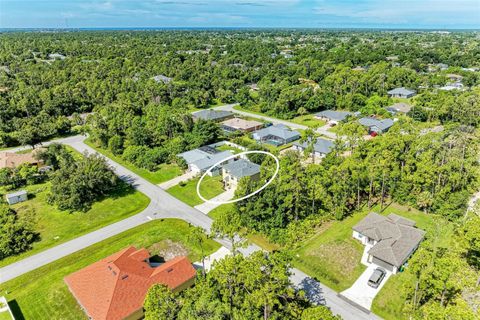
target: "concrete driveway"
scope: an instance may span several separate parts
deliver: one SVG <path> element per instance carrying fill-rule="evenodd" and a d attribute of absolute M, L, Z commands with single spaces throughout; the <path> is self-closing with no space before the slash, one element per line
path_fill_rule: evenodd
<path fill-rule="evenodd" d="M 350 300 L 364 308 L 370 311 L 373 300 L 378 293 L 388 280 L 392 274 L 390 271 L 386 270 L 387 273 L 385 277 L 378 288 L 372 288 L 367 284 L 370 277 L 378 266 L 371 263 L 367 268 L 350 288 L 340 293 L 344 297 Z"/>
<path fill-rule="evenodd" d="M 205 202 L 201 204 L 194 207 L 196 209 L 205 214 L 207 214 L 214 209 L 221 205 L 222 204 L 207 202 Z M 228 190 L 215 197 L 209 200 L 220 202 L 230 200 L 234 198 L 235 189 L 228 189 Z"/>

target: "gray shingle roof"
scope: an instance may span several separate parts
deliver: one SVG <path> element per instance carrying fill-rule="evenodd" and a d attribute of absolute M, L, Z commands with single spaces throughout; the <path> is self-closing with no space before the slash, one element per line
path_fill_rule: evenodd
<path fill-rule="evenodd" d="M 327 154 L 331 152 L 334 146 L 334 142 L 325 139 L 319 138 L 317 138 L 317 139 L 314 145 L 313 144 L 314 151 L 320 153 Z M 309 146 L 309 142 L 306 141 L 302 143 L 296 142 L 293 144 L 303 149 L 305 149 Z"/>
<path fill-rule="evenodd" d="M 261 139 L 264 137 L 270 136 L 275 136 L 286 140 L 294 138 L 299 138 L 300 134 L 296 131 L 292 131 L 286 126 L 282 124 L 278 124 L 265 128 L 264 128 L 254 132 L 254 133 L 257 137 Z"/>
<path fill-rule="evenodd" d="M 360 124 L 364 126 L 371 127 L 375 126 L 383 131 L 391 127 L 394 123 L 392 119 L 386 119 L 380 120 L 370 117 L 365 117 L 358 120 Z"/>
<path fill-rule="evenodd" d="M 201 170 L 206 170 L 218 162 L 227 158 L 233 155 L 233 154 L 230 150 L 226 150 L 215 154 L 208 154 L 208 156 L 202 159 L 200 159 L 192 163 L 194 165 L 200 169 Z"/>
<path fill-rule="evenodd" d="M 207 109 L 208 110 L 203 110 L 195 112 L 192 114 L 193 118 L 197 119 L 210 120 L 218 120 L 227 118 L 233 116 L 233 113 L 229 111 L 217 110 L 219 111 L 215 110 Z"/>
<path fill-rule="evenodd" d="M 223 166 L 223 168 L 226 172 L 235 177 L 239 179 L 245 177 L 249 177 L 254 175 L 260 173 L 260 165 L 256 164 L 244 159 L 239 159 L 239 160 L 229 163 Z"/>
<path fill-rule="evenodd" d="M 338 121 L 342 121 L 344 120 L 349 116 L 353 114 L 350 112 L 344 111 L 326 110 L 315 114 L 315 116 L 320 117 L 329 118 L 327 119 Z"/>
<path fill-rule="evenodd" d="M 372 212 L 352 228 L 354 230 L 372 239 L 378 241 L 368 252 L 370 255 L 387 262 L 397 267 L 401 267 L 406 261 L 410 255 L 422 240 L 425 234 L 425 231 L 415 228 L 415 222 L 411 220 L 399 216 L 395 214 L 391 214 L 387 216 L 383 216 Z"/>
<path fill-rule="evenodd" d="M 386 93 L 393 95 L 407 95 L 414 94 L 417 92 L 414 90 L 409 89 L 402 87 L 398 88 L 396 88 L 389 91 Z"/>

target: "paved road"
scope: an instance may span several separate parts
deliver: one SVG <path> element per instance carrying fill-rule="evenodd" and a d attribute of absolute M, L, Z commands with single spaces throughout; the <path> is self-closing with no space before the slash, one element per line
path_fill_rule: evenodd
<path fill-rule="evenodd" d="M 138 214 L 108 226 L 87 234 L 4 267 L 0 269 L 0 283 L 2 283 L 45 265 L 103 240 L 154 219 L 163 218 L 178 218 L 209 231 L 212 221 L 208 216 L 178 200 L 157 186 L 140 177 L 109 158 L 105 157 L 108 162 L 122 179 L 132 184 L 135 188 L 149 197 L 151 201 L 147 208 Z M 292 282 L 306 291 L 307 295 L 313 302 L 326 305 L 331 308 L 332 312 L 347 320 L 357 320 L 380 319 L 374 315 L 365 313 L 338 297 L 336 292 L 320 283 L 297 269 L 292 269 Z M 69 145 L 79 152 L 97 153 L 84 143 L 85 136 L 73 136 L 48 142 L 43 145 L 57 142 Z M 261 250 L 257 245 L 251 245 L 240 250 L 242 254 L 248 255 L 255 251 Z M 222 239 L 214 239 L 228 249 L 230 244 Z M 16 148 L 20 150 L 25 148 Z"/>
<path fill-rule="evenodd" d="M 235 106 L 240 105 L 237 103 L 233 104 L 230 104 L 219 106 L 212 109 L 219 110 L 228 111 L 245 116 L 259 119 L 263 120 L 268 121 L 274 124 L 283 124 L 291 128 L 296 129 L 304 130 L 308 128 L 307 126 L 299 124 L 284 120 L 279 119 L 257 114 L 238 110 L 234 109 Z M 330 126 L 326 125 L 319 128 L 317 128 L 316 132 L 329 138 L 333 140 L 337 138 L 336 134 L 327 130 Z"/>

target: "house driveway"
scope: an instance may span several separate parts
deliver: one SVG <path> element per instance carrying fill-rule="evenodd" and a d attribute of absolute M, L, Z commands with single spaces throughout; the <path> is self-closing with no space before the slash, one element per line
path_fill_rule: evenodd
<path fill-rule="evenodd" d="M 180 183 L 181 182 L 186 181 L 196 176 L 196 173 L 192 172 L 193 171 L 189 171 L 185 173 L 184 174 L 162 183 L 158 184 L 158 186 L 164 190 L 166 190 Z"/>
<path fill-rule="evenodd" d="M 216 203 L 205 202 L 201 204 L 194 207 L 196 209 L 205 214 L 207 214 L 214 209 L 221 205 Z M 227 201 L 233 199 L 235 190 L 236 189 L 232 188 L 209 200 L 216 201 Z"/>
<path fill-rule="evenodd" d="M 369 264 L 367 268 L 349 289 L 347 289 L 340 293 L 342 296 L 350 300 L 368 310 L 370 311 L 373 300 L 378 293 L 388 280 L 392 274 L 390 271 L 386 270 L 387 273 L 378 288 L 372 288 L 367 284 L 370 277 L 378 266 L 374 264 Z"/>

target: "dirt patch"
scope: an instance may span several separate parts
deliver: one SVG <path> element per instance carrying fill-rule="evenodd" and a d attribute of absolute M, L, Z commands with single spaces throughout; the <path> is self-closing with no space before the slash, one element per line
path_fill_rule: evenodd
<path fill-rule="evenodd" d="M 343 277 L 348 277 L 353 274 L 361 258 L 361 253 L 356 249 L 354 245 L 347 242 L 340 241 L 338 242 L 332 242 L 323 244 L 307 253 L 307 256 L 315 257 L 324 261 L 325 265 L 331 266 L 331 270 Z"/>
<path fill-rule="evenodd" d="M 178 256 L 187 256 L 189 252 L 187 248 L 185 248 L 182 244 L 178 242 L 174 242 L 168 239 L 154 244 L 148 248 L 151 255 L 157 255 L 164 258 L 165 262 L 166 261 L 170 260 Z"/>

